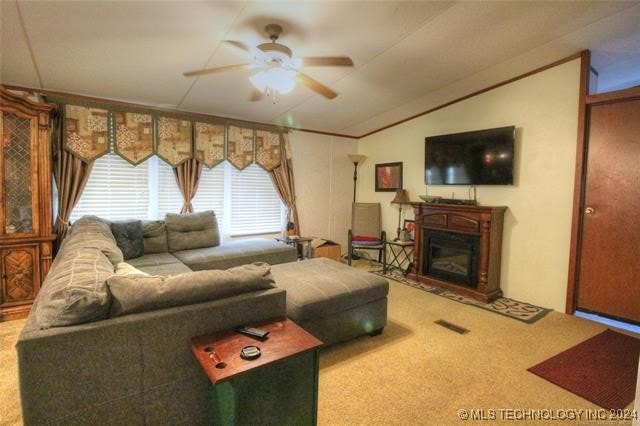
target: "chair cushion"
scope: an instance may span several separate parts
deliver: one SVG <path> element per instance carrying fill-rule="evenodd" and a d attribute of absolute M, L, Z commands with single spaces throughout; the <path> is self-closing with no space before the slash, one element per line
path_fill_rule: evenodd
<path fill-rule="evenodd" d="M 143 238 L 144 254 L 164 253 L 168 252 L 167 238 L 167 234 L 165 222 L 161 220 L 157 220 L 153 221 L 142 221 L 143 233 Z"/>
<path fill-rule="evenodd" d="M 130 221 L 120 221 L 111 223 L 111 230 L 115 239 L 116 243 L 123 253 L 123 258 L 126 260 L 142 256 L 144 252 L 143 235 L 142 220 L 132 220 Z"/>
<path fill-rule="evenodd" d="M 168 277 L 156 276 L 113 276 L 107 280 L 108 286 L 113 298 L 110 313 L 111 317 L 203 302 L 229 297 L 252 291 L 274 288 L 274 282 L 270 272 L 270 265 L 263 263 L 244 265 L 224 271 L 220 270 L 214 270 L 191 272 Z"/>
<path fill-rule="evenodd" d="M 220 239 L 217 220 L 213 211 L 204 211 L 204 212 L 189 214 L 178 214 L 166 213 L 165 220 L 167 230 L 168 248 L 170 252 L 216 246 L 220 245 Z"/>
<path fill-rule="evenodd" d="M 287 293 L 287 316 L 296 321 L 302 322 L 329 316 L 387 297 L 389 285 L 387 280 L 376 275 L 353 268 L 336 261 L 324 258 L 315 258 L 309 260 L 273 265 L 271 269 L 277 287 L 285 289 Z"/>

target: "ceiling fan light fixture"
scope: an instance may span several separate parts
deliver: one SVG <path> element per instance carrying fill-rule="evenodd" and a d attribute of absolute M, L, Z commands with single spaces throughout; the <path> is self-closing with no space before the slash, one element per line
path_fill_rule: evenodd
<path fill-rule="evenodd" d="M 290 93 L 295 88 L 295 81 L 296 71 L 278 67 L 274 67 L 267 70 L 259 72 L 249 78 L 250 82 L 261 92 L 265 92 L 269 89 L 282 95 Z"/>

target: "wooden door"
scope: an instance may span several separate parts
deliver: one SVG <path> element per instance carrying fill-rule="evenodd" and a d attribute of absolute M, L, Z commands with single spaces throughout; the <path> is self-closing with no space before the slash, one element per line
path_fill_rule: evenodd
<path fill-rule="evenodd" d="M 640 323 L 640 99 L 591 106 L 589 113 L 588 152 L 583 215 L 583 228 L 580 257 L 577 303 L 577 308 Z"/>

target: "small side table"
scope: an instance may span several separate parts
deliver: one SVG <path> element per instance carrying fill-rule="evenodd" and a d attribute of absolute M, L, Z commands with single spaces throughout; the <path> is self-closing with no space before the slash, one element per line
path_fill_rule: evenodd
<path fill-rule="evenodd" d="M 315 425 L 317 421 L 318 365 L 318 350 L 323 343 L 287 318 L 274 321 L 252 325 L 270 332 L 268 339 L 262 341 L 233 331 L 229 331 L 194 337 L 191 346 L 193 353 L 212 384 L 209 397 L 209 424 L 216 425 L 274 424 L 283 425 Z M 258 346 L 262 355 L 253 361 L 240 358 L 240 350 L 249 345 Z"/>
<path fill-rule="evenodd" d="M 386 242 L 388 250 L 387 251 L 391 258 L 390 262 L 385 262 L 384 267 L 384 272 L 385 274 L 389 268 L 394 268 L 402 270 L 405 277 L 411 269 L 413 265 L 414 241 L 388 241 Z M 403 267 L 404 263 L 408 266 Z"/>
<path fill-rule="evenodd" d="M 311 249 L 310 242 L 314 239 L 305 237 L 294 238 L 284 237 L 277 237 L 276 240 L 284 243 L 296 248 L 298 255 L 298 259 L 309 259 L 311 255 Z"/>

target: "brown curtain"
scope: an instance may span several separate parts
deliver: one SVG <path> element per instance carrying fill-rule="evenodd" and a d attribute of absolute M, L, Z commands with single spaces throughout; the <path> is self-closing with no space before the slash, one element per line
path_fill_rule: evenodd
<path fill-rule="evenodd" d="M 202 163 L 195 159 L 189 159 L 173 169 L 177 184 L 183 196 L 183 206 L 180 213 L 189 213 L 193 212 L 193 206 L 191 202 L 197 191 L 202 171 Z"/>
<path fill-rule="evenodd" d="M 287 206 L 288 214 L 287 220 L 293 224 L 293 233 L 297 235 L 301 235 L 296 202 L 294 179 L 292 161 L 290 157 L 290 150 L 288 133 L 282 134 L 282 155 L 281 164 L 270 172 L 272 180 L 283 202 Z"/>
<path fill-rule="evenodd" d="M 88 180 L 92 170 L 93 162 L 86 163 L 63 148 L 63 115 L 59 110 L 57 115 L 53 121 L 52 137 L 53 147 L 53 172 L 56 185 L 58 192 L 58 211 L 55 221 L 54 229 L 57 236 L 57 242 L 56 247 L 59 248 L 61 243 L 65 237 L 70 225 L 69 220 L 73 209 L 79 200 Z"/>

